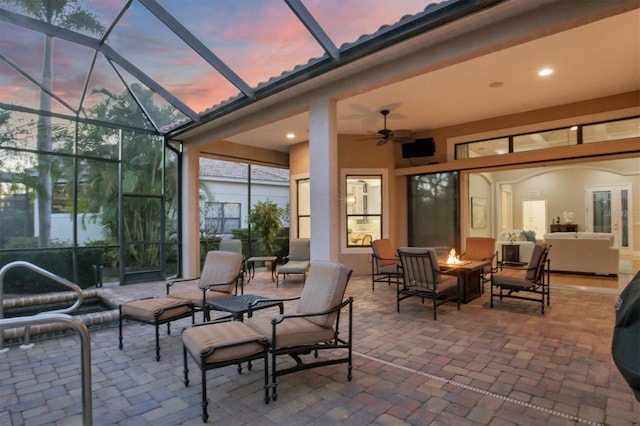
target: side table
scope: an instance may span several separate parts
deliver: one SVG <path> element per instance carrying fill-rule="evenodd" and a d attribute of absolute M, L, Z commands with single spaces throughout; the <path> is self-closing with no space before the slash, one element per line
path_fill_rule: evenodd
<path fill-rule="evenodd" d="M 251 257 L 247 259 L 245 263 L 246 265 L 246 269 L 248 274 L 248 278 L 247 282 L 248 284 L 255 274 L 255 263 L 261 261 L 265 262 L 270 262 L 271 266 L 271 274 L 272 282 L 275 282 L 275 272 L 276 266 L 277 256 L 254 256 L 256 257 Z"/>
<path fill-rule="evenodd" d="M 283 314 L 284 308 L 282 300 L 271 300 L 267 297 L 253 294 L 244 294 L 244 295 L 228 297 L 217 299 L 213 299 L 206 302 L 209 308 L 215 310 L 231 313 L 233 319 L 236 320 L 242 321 L 244 315 L 249 309 L 249 305 L 257 300 L 264 300 L 252 308 L 252 310 L 258 310 L 278 306 L 281 314 Z"/>

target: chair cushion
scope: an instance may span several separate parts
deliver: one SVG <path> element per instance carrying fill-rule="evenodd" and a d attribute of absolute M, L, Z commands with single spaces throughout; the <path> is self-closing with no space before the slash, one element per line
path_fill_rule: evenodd
<path fill-rule="evenodd" d="M 154 321 L 164 320 L 179 316 L 191 311 L 190 301 L 171 298 L 151 298 L 149 299 L 143 299 L 124 302 L 121 307 L 122 314 L 128 316 L 153 322 Z"/>
<path fill-rule="evenodd" d="M 464 256 L 464 259 L 471 260 L 481 260 L 489 258 L 493 256 L 495 249 L 495 241 L 493 238 L 483 237 L 470 237 L 466 239 L 466 244 Z"/>
<path fill-rule="evenodd" d="M 220 241 L 219 246 L 219 250 L 229 252 L 242 253 L 242 241 L 239 239 L 228 239 L 226 240 L 224 239 Z"/>
<path fill-rule="evenodd" d="M 536 276 L 536 269 L 540 264 L 543 260 L 542 258 L 546 247 L 542 244 L 536 244 L 530 260 L 526 274 L 525 278 L 528 280 L 534 280 Z"/>
<path fill-rule="evenodd" d="M 494 273 L 493 278 L 492 285 L 500 287 L 504 289 L 522 289 L 529 288 L 533 286 L 533 282 L 525 278 L 527 272 L 524 270 L 504 269 L 498 273 Z"/>
<path fill-rule="evenodd" d="M 431 262 L 432 267 L 434 267 L 436 271 L 439 271 L 438 259 L 436 250 L 432 247 L 403 247 L 398 250 L 399 254 L 402 252 L 412 255 L 423 255 L 428 254 Z M 440 283 L 443 278 L 443 274 L 438 272 L 434 273 L 435 277 L 435 282 Z M 421 276 L 431 276 L 428 274 L 424 271 L 415 271 Z M 418 267 L 423 268 L 421 263 Z"/>
<path fill-rule="evenodd" d="M 296 311 L 298 313 L 312 313 L 327 310 L 340 304 L 343 299 L 350 274 L 349 270 L 341 264 L 324 261 L 316 261 L 311 264 L 305 285 L 302 292 Z M 310 321 L 322 327 L 332 327 L 335 320 L 337 312 L 331 314 L 306 318 Z"/>
<path fill-rule="evenodd" d="M 215 250 L 208 252 L 204 264 L 201 275 L 198 281 L 198 286 L 204 289 L 207 285 L 216 284 L 227 284 L 222 286 L 216 286 L 215 290 L 221 292 L 232 292 L 236 283 L 236 279 L 241 271 L 242 263 L 242 254 L 233 252 Z"/>
<path fill-rule="evenodd" d="M 456 293 L 458 292 L 458 276 L 449 276 L 445 275 L 438 284 L 437 289 L 438 293 L 445 292 L 455 289 Z"/>
<path fill-rule="evenodd" d="M 289 347 L 310 344 L 332 340 L 334 337 L 334 329 L 331 327 L 322 327 L 306 318 L 298 317 L 288 318 L 276 325 L 277 334 L 276 337 L 276 344 L 277 348 Z M 269 340 L 269 342 L 273 347 L 272 336 L 272 325 L 270 316 L 260 316 L 246 319 L 245 324 Z"/>
<path fill-rule="evenodd" d="M 205 359 L 205 363 L 214 363 L 228 361 L 238 359 L 256 354 L 264 351 L 264 346 L 259 342 L 264 338 L 261 334 L 239 321 L 226 322 L 192 327 L 185 329 L 182 335 L 184 344 L 188 351 L 194 355 L 199 364 L 201 361 L 200 356 L 212 352 Z M 237 345 L 221 348 L 220 346 L 246 341 Z"/>
<path fill-rule="evenodd" d="M 372 249 L 380 267 L 392 265 L 394 266 L 398 263 L 396 254 L 393 250 L 390 239 L 379 239 L 372 242 Z"/>
<path fill-rule="evenodd" d="M 389 265 L 388 265 L 378 268 L 378 273 L 381 274 L 397 274 L 398 270 L 398 264 L 394 263 Z"/>
<path fill-rule="evenodd" d="M 300 238 L 298 239 L 291 239 L 289 246 L 289 256 L 288 254 L 289 261 L 310 261 L 310 239 L 306 238 Z"/>
<path fill-rule="evenodd" d="M 310 265 L 310 261 L 297 261 L 291 260 L 278 268 L 278 273 L 285 274 L 301 274 L 305 273 L 308 269 Z"/>
<path fill-rule="evenodd" d="M 194 305 L 200 308 L 204 307 L 203 306 L 203 289 L 193 288 L 195 289 L 186 289 L 174 291 L 170 292 L 170 297 L 177 299 L 185 299 L 190 301 Z M 210 300 L 228 297 L 233 297 L 232 293 L 228 292 L 212 291 L 210 290 L 205 292 L 206 300 Z"/>

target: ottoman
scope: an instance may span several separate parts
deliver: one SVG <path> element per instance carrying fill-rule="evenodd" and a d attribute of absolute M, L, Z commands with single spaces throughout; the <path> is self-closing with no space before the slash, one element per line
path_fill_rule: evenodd
<path fill-rule="evenodd" d="M 193 307 L 190 301 L 180 299 L 166 298 L 144 298 L 125 302 L 119 306 L 119 349 L 122 350 L 123 346 L 123 341 L 122 324 L 125 319 L 143 323 L 155 325 L 156 354 L 156 360 L 160 361 L 159 325 L 167 323 L 167 334 L 170 334 L 170 322 L 179 319 L 191 316 L 191 322 L 194 323 L 194 315 Z"/>
<path fill-rule="evenodd" d="M 264 359 L 264 379 L 265 403 L 269 403 L 268 364 L 268 349 L 267 340 L 261 335 L 240 321 L 228 321 L 224 322 L 198 324 L 184 330 L 182 335 L 183 339 L 184 374 L 184 385 L 189 386 L 187 358 L 187 352 L 201 369 L 202 397 L 202 421 L 207 423 L 208 415 L 207 408 L 208 404 L 206 390 L 206 370 L 237 364 L 239 374 L 242 370 L 241 362 L 249 362 L 249 370 L 251 366 L 250 361 L 258 359 Z"/>

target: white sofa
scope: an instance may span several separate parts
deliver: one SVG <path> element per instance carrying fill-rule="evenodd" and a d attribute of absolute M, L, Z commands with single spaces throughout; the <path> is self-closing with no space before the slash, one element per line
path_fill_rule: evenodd
<path fill-rule="evenodd" d="M 619 268 L 619 249 L 614 246 L 614 235 L 610 233 L 570 232 L 545 233 L 544 238 L 546 243 L 552 245 L 549 253 L 550 265 L 550 270 L 555 271 L 598 274 L 605 275 L 617 275 Z"/>
<path fill-rule="evenodd" d="M 496 239 L 496 250 L 498 254 L 498 261 L 502 262 L 503 245 L 519 245 L 519 262 L 528 263 L 532 255 L 535 242 L 527 240 L 522 230 L 505 230 L 500 233 Z"/>

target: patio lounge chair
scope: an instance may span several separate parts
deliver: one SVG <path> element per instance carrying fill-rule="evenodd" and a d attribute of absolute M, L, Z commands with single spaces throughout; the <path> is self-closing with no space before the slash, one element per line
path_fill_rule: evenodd
<path fill-rule="evenodd" d="M 549 278 L 549 269 L 548 254 L 551 246 L 543 243 L 536 243 L 528 265 L 524 266 L 517 266 L 501 265 L 498 270 L 491 275 L 491 299 L 490 306 L 493 308 L 495 297 L 499 297 L 501 301 L 505 298 L 509 298 L 532 301 L 541 303 L 541 314 L 544 315 L 545 303 L 548 307 L 550 303 Z"/>
<path fill-rule="evenodd" d="M 343 300 L 346 288 L 352 271 L 340 264 L 326 261 L 315 261 L 311 263 L 305 285 L 300 296 L 284 300 L 299 300 L 295 313 L 281 315 L 273 318 L 269 315 L 252 316 L 251 308 L 244 323 L 268 339 L 272 360 L 272 399 L 277 400 L 277 377 L 283 375 L 316 367 L 342 363 L 347 363 L 347 380 L 352 380 L 352 311 L 353 297 Z M 296 364 L 286 368 L 281 365 L 277 366 L 276 357 L 281 355 L 290 355 Z M 341 333 L 340 320 L 346 321 L 346 333 Z M 312 359 L 305 362 L 301 356 L 310 354 Z M 327 356 L 317 360 L 319 350 Z M 348 308 L 347 319 L 342 314 L 343 308 Z M 342 356 L 339 352 L 346 352 Z"/>
<path fill-rule="evenodd" d="M 457 301 L 457 308 L 460 309 L 460 297 L 458 277 L 443 274 L 450 270 L 441 270 L 439 266 L 435 248 L 428 248 L 406 247 L 397 250 L 402 265 L 398 267 L 398 273 L 402 275 L 402 279 L 397 288 L 397 312 L 400 312 L 400 301 L 412 296 L 421 297 L 423 302 L 427 299 L 431 299 L 433 303 L 433 318 L 437 321 L 437 307 L 449 301 Z"/>
<path fill-rule="evenodd" d="M 276 288 L 279 283 L 279 276 L 282 275 L 284 280 L 288 274 L 303 274 L 303 284 L 305 281 L 307 272 L 310 266 L 310 239 L 304 238 L 299 239 L 291 239 L 289 245 L 289 254 L 285 257 L 286 263 L 278 267 L 276 274 Z"/>
<path fill-rule="evenodd" d="M 375 283 L 380 282 L 385 282 L 390 285 L 393 277 L 393 282 L 397 283 L 399 275 L 398 274 L 398 265 L 400 265 L 400 261 L 392 247 L 390 239 L 378 239 L 371 242 L 372 252 L 371 268 L 372 290 L 373 292 L 375 289 Z"/>
<path fill-rule="evenodd" d="M 205 301 L 218 298 L 231 297 L 235 287 L 236 293 L 239 277 L 239 272 L 242 266 L 242 254 L 238 253 L 215 250 L 207 253 L 201 275 L 195 278 L 188 278 L 169 281 L 166 285 L 167 296 L 176 299 L 185 299 L 191 301 L 195 310 L 203 310 L 203 320 L 206 321 L 210 319 L 209 312 L 209 308 Z"/>

